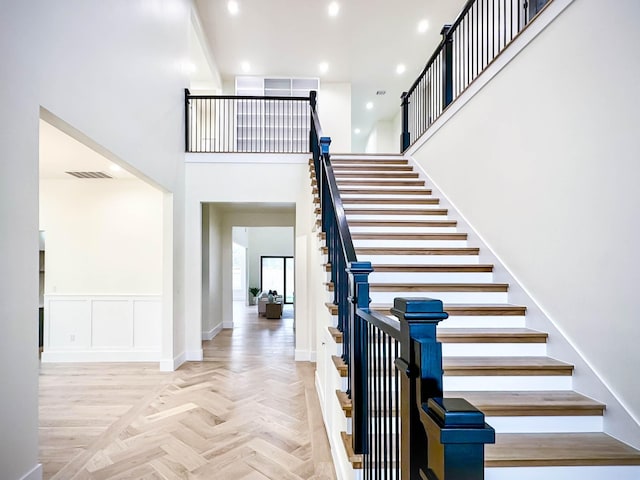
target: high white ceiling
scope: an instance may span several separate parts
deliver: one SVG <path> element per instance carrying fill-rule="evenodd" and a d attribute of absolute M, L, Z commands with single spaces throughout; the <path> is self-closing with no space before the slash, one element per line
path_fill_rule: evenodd
<path fill-rule="evenodd" d="M 204 31 L 209 41 L 209 47 L 223 80 L 230 80 L 239 75 L 264 75 L 290 77 L 320 77 L 321 82 L 350 82 L 352 87 L 352 127 L 361 129 L 361 134 L 352 136 L 353 151 L 364 151 L 367 134 L 378 119 L 391 119 L 398 113 L 401 93 L 409 88 L 441 40 L 440 31 L 444 24 L 453 22 L 466 0 L 338 0 L 341 9 L 335 18 L 328 15 L 329 0 L 237 0 L 240 12 L 234 16 L 229 13 L 226 0 L 196 0 Z M 425 33 L 418 33 L 418 22 L 427 19 L 429 27 Z M 320 62 L 328 62 L 329 68 L 325 74 L 319 73 Z M 401 63 L 407 67 L 403 75 L 396 74 L 396 66 Z M 241 62 L 248 62 L 252 69 L 247 73 L 242 71 Z M 370 101 L 374 103 L 373 109 L 367 111 L 365 104 Z M 376 96 L 378 90 L 386 91 L 385 96 Z"/>

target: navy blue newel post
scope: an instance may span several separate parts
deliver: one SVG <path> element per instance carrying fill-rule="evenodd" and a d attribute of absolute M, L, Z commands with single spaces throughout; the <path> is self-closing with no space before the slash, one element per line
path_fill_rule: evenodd
<path fill-rule="evenodd" d="M 409 97 L 408 92 L 403 92 L 401 96 L 401 116 L 402 127 L 401 138 L 401 154 L 408 149 L 410 145 L 409 118 L 409 111 L 408 107 Z"/>
<path fill-rule="evenodd" d="M 436 337 L 436 325 L 449 316 L 443 309 L 442 301 L 429 298 L 396 298 L 391 313 L 400 319 L 400 339 L 401 353 L 396 362 L 400 375 L 401 396 L 400 403 L 402 439 L 401 448 L 402 480 L 415 480 L 420 478 L 420 470 L 427 471 L 427 436 L 420 419 L 420 405 L 429 398 L 442 396 L 442 348 Z"/>
<path fill-rule="evenodd" d="M 368 344 L 366 322 L 356 314 L 358 308 L 364 309 L 369 308 L 370 296 L 368 276 L 373 270 L 371 262 L 365 261 L 361 262 L 350 262 L 346 269 L 349 279 L 349 295 L 348 302 L 350 306 L 349 317 L 350 330 L 349 348 L 352 361 L 349 362 L 350 388 L 350 396 L 352 403 L 352 439 L 354 452 L 359 454 L 367 453 L 368 425 L 367 420 L 367 410 L 368 400 L 367 396 Z"/>
<path fill-rule="evenodd" d="M 443 108 L 446 108 L 453 100 L 453 37 L 449 33 L 453 25 L 445 24 L 440 32 L 443 37 L 444 48 L 443 81 Z"/>
<path fill-rule="evenodd" d="M 485 423 L 484 414 L 462 398 L 430 398 L 426 404 L 422 404 L 420 412 L 422 423 L 427 432 L 428 440 L 428 468 L 422 471 L 422 478 L 429 480 L 484 480 L 484 444 L 489 443 L 495 443 L 495 430 Z"/>

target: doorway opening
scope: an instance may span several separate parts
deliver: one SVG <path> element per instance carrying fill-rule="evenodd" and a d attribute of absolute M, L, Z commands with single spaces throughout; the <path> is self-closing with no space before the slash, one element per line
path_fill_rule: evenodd
<path fill-rule="evenodd" d="M 261 256 L 260 281 L 260 287 L 262 291 L 276 291 L 283 296 L 285 304 L 293 304 L 294 300 L 294 258 L 290 256 Z"/>

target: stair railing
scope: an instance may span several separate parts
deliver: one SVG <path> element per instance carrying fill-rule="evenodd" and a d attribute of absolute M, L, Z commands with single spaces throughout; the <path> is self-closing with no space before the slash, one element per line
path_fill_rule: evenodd
<path fill-rule="evenodd" d="M 443 398 L 442 348 L 436 337 L 436 324 L 448 317 L 440 300 L 396 298 L 391 312 L 398 321 L 370 309 L 368 276 L 373 270 L 370 262 L 358 261 L 331 162 L 329 150 L 331 139 L 324 136 L 316 110 L 316 92 L 310 92 L 311 118 L 310 144 L 321 211 L 321 224 L 327 246 L 334 297 L 333 302 L 338 308 L 338 328 L 343 334 L 343 359 L 347 366 L 347 391 L 352 403 L 352 446 L 355 453 L 363 456 L 363 479 L 430 480 L 480 480 L 484 478 L 484 444 L 494 442 L 495 431 L 484 422 L 484 415 L 463 399 Z"/>
<path fill-rule="evenodd" d="M 365 347 L 359 325 L 354 322 L 356 308 L 367 308 L 370 302 L 368 276 L 373 270 L 370 262 L 359 262 L 354 248 L 343 205 L 331 163 L 329 148 L 332 139 L 324 136 L 316 109 L 318 92 L 312 91 L 310 95 L 311 115 L 310 148 L 313 155 L 313 160 L 321 211 L 321 226 L 328 249 L 328 262 L 331 268 L 331 283 L 333 287 L 334 297 L 333 303 L 338 306 L 338 322 L 337 327 L 343 334 L 343 349 L 342 358 L 347 366 L 347 395 L 351 398 L 353 405 L 366 405 L 366 394 L 364 373 L 360 362 L 352 361 L 352 357 L 360 358 Z M 361 428 L 364 423 L 363 416 L 365 412 L 363 408 L 353 408 L 353 447 L 355 452 L 362 453 L 364 435 Z"/>
<path fill-rule="evenodd" d="M 453 23 L 444 25 L 441 31 L 442 39 L 421 73 L 409 89 L 401 95 L 401 152 L 406 151 L 440 116 L 445 110 L 487 67 L 551 0 L 469 0 Z"/>

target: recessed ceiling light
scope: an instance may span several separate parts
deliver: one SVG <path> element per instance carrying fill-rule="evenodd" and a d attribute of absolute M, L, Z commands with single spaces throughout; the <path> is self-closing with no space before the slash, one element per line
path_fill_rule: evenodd
<path fill-rule="evenodd" d="M 361 132 L 362 131 L 358 128 L 355 128 L 354 131 L 355 134 L 360 134 Z"/>
<path fill-rule="evenodd" d="M 237 15 L 239 12 L 239 5 L 237 1 L 233 0 L 229 0 L 227 4 L 227 6 L 228 10 L 231 15 Z"/>
<path fill-rule="evenodd" d="M 406 70 L 406 68 L 404 64 L 398 64 L 396 68 L 396 73 L 399 75 L 403 74 Z"/>
<path fill-rule="evenodd" d="M 122 170 L 123 169 L 119 166 L 115 164 L 113 164 L 109 166 L 110 170 L 114 172 L 118 172 Z"/>
<path fill-rule="evenodd" d="M 242 71 L 246 73 L 250 71 L 250 66 L 249 62 L 245 61 L 244 60 L 241 64 L 241 67 Z"/>
<path fill-rule="evenodd" d="M 373 106 L 373 102 L 368 102 L 366 103 L 366 107 L 369 111 L 370 110 L 372 109 L 374 105 Z"/>
<path fill-rule="evenodd" d="M 427 20 L 425 18 L 418 23 L 418 25 L 417 29 L 419 33 L 424 33 L 428 30 L 429 26 L 429 24 Z"/>
<path fill-rule="evenodd" d="M 327 62 L 321 62 L 319 65 L 319 69 L 320 73 L 326 73 L 328 70 L 329 66 Z"/>
<path fill-rule="evenodd" d="M 338 15 L 340 8 L 340 6 L 338 2 L 334 1 L 329 4 L 328 9 L 328 15 L 334 17 Z"/>

